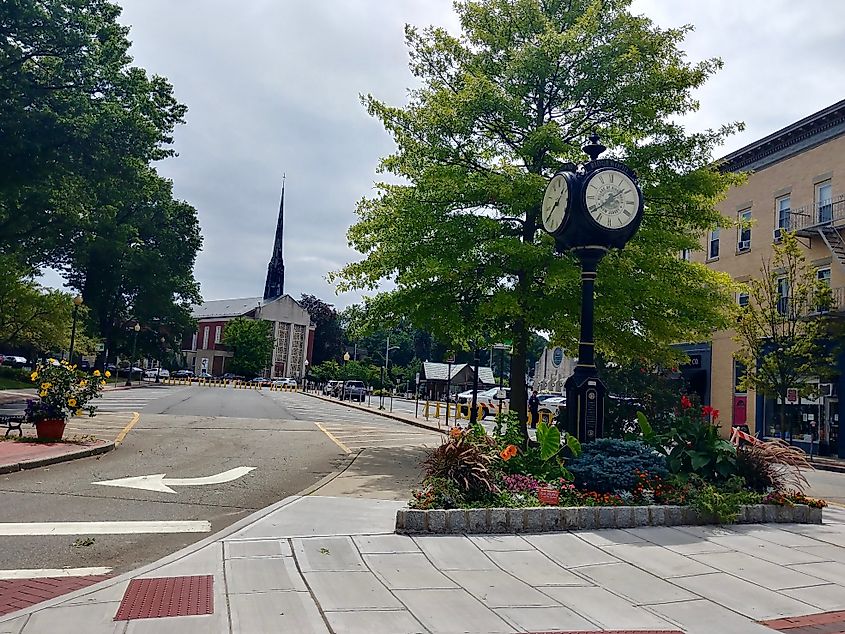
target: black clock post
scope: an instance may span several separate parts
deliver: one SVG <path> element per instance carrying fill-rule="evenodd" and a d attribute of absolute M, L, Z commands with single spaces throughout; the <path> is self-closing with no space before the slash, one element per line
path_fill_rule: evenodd
<path fill-rule="evenodd" d="M 595 362 L 594 317 L 595 282 L 599 263 L 612 247 L 622 249 L 637 231 L 643 215 L 643 197 L 634 172 L 623 163 L 610 159 L 597 159 L 605 148 L 594 133 L 583 149 L 591 160 L 579 168 L 573 164 L 566 164 L 551 180 L 546 190 L 541 211 L 543 226 L 556 239 L 558 253 L 569 252 L 578 259 L 581 269 L 581 329 L 578 361 L 573 374 L 565 382 L 567 430 L 584 443 L 604 436 L 606 388 L 598 374 Z"/>

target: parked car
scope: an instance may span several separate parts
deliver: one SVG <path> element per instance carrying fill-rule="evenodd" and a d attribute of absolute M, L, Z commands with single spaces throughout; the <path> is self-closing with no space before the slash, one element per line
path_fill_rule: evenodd
<path fill-rule="evenodd" d="M 15 368 L 21 368 L 25 366 L 28 362 L 25 357 L 10 355 L 5 355 L 2 362 L 2 365 L 9 366 Z"/>
<path fill-rule="evenodd" d="M 244 376 L 233 373 L 227 373 L 223 374 L 222 379 L 227 380 L 244 380 L 245 378 Z"/>
<path fill-rule="evenodd" d="M 482 418 L 491 415 L 496 415 L 499 411 L 500 403 L 504 406 L 509 400 L 509 392 L 510 388 L 501 388 L 502 392 L 500 396 L 500 388 L 496 387 L 484 390 L 479 390 L 476 396 L 476 403 L 482 407 Z M 456 397 L 456 402 L 462 405 L 471 405 L 473 391 L 470 390 L 459 393 Z"/>
<path fill-rule="evenodd" d="M 336 380 L 329 380 L 323 388 L 323 394 L 333 396 L 331 395 L 336 395 L 339 389 L 339 385 L 343 382 Z"/>
<path fill-rule="evenodd" d="M 161 368 L 151 368 L 146 370 L 144 374 L 145 378 L 149 378 L 154 379 L 157 377 L 162 378 L 170 378 L 170 373 L 167 369 Z"/>
<path fill-rule="evenodd" d="M 298 385 L 296 380 L 288 377 L 289 378 L 276 379 L 272 381 L 272 387 L 289 387 L 296 388 Z"/>
<path fill-rule="evenodd" d="M 172 375 L 175 378 L 190 378 L 194 377 L 194 372 L 188 369 L 176 370 Z"/>
<path fill-rule="evenodd" d="M 367 389 L 362 381 L 355 380 L 345 381 L 343 388 L 343 399 L 362 402 L 366 399 L 367 393 Z"/>
<path fill-rule="evenodd" d="M 269 379 L 262 377 L 256 377 L 252 379 L 251 379 L 250 383 L 257 384 L 264 386 L 268 386 L 272 383 Z"/>

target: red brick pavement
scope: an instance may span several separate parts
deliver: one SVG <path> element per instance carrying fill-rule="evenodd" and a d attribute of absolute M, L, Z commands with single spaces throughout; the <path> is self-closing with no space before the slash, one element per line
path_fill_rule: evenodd
<path fill-rule="evenodd" d="M 64 443 L 22 442 L 10 440 L 0 441 L 0 473 L 6 473 L 23 469 L 52 463 L 102 452 L 109 443 L 100 440 L 80 443 Z"/>
<path fill-rule="evenodd" d="M 791 634 L 845 634 L 845 611 L 836 611 L 805 616 L 784 618 L 760 622 L 762 624 L 775 630 Z"/>
<path fill-rule="evenodd" d="M 91 575 L 87 576 L 34 578 L 22 579 L 0 580 L 0 616 L 19 610 L 73 591 L 81 589 L 111 577 L 111 575 Z"/>

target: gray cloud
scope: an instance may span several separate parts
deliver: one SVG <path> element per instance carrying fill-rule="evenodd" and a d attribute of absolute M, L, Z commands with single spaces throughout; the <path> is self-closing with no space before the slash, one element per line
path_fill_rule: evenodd
<path fill-rule="evenodd" d="M 378 159 L 392 150 L 391 139 L 359 104 L 358 94 L 370 92 L 392 103 L 403 103 L 411 83 L 403 37 L 403 24 L 437 24 L 456 30 L 457 23 L 448 0 L 327 0 L 304 2 L 264 0 L 119 0 L 125 11 L 120 21 L 131 26 L 135 63 L 172 80 L 178 98 L 190 107 L 186 123 L 176 133 L 178 157 L 161 163 L 160 172 L 173 179 L 176 194 L 198 207 L 205 243 L 195 271 L 207 299 L 260 294 L 271 251 L 282 173 L 287 173 L 285 259 L 289 294 L 312 293 L 343 306 L 358 299 L 356 293 L 337 297 L 323 276 L 360 255 L 347 247 L 345 232 L 355 220 L 355 202 L 371 193 Z M 693 23 L 698 27 L 685 43 L 691 59 L 722 56 L 726 68 L 699 93 L 703 109 L 686 120 L 690 128 L 699 129 L 734 120 L 746 120 L 748 130 L 730 141 L 725 153 L 842 98 L 835 90 L 843 84 L 842 51 L 845 4 L 813 0 L 799 4 L 785 0 L 678 2 L 671 0 L 636 0 L 633 7 L 665 26 Z"/>

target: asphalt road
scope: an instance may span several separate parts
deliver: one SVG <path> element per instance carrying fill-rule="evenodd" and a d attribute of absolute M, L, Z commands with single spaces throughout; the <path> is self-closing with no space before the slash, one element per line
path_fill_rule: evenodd
<path fill-rule="evenodd" d="M 255 511 L 314 484 L 344 462 L 349 451 L 324 431 L 327 424 L 346 431 L 353 440 L 358 426 L 409 427 L 405 425 L 296 393 L 192 387 L 149 388 L 107 394 L 101 402 L 103 411 L 127 411 L 142 406 L 140 419 L 119 448 L 103 456 L 0 476 L 0 523 L 27 523 L 23 532 L 34 522 L 107 522 L 131 520 L 205 520 L 213 533 Z M 1 535 L 0 570 L 104 566 L 119 573 L 156 559 L 210 534 L 200 533 L 114 535 L 92 533 L 83 535 Z M 180 479 L 211 476 L 238 467 L 255 467 L 251 472 L 230 482 L 197 486 L 173 486 L 174 493 L 97 485 L 98 481 L 157 474 Z"/>

